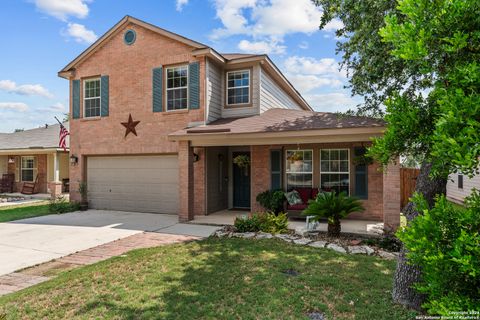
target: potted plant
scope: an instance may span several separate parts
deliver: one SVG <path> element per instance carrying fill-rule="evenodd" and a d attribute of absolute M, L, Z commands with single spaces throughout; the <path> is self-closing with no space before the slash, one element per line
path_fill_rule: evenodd
<path fill-rule="evenodd" d="M 339 237 L 341 230 L 341 224 L 340 219 L 347 217 L 351 213 L 365 210 L 359 199 L 347 196 L 346 192 L 341 192 L 337 194 L 334 190 L 331 192 L 322 192 L 317 195 L 316 199 L 312 200 L 309 200 L 308 207 L 301 213 L 306 216 L 313 216 L 312 221 L 318 221 L 323 218 L 327 218 L 328 228 L 327 235 L 334 237 Z"/>
<path fill-rule="evenodd" d="M 233 159 L 233 163 L 242 169 L 245 169 L 245 174 L 247 177 L 248 173 L 248 169 L 251 163 L 250 158 L 248 155 L 243 154 L 237 156 Z"/>
<path fill-rule="evenodd" d="M 266 209 L 276 214 L 278 214 L 282 211 L 285 198 L 285 195 L 283 190 L 267 190 L 257 195 L 256 200 Z"/>
<path fill-rule="evenodd" d="M 88 193 L 87 188 L 87 183 L 84 181 L 80 181 L 79 184 L 78 192 L 79 192 L 81 197 L 80 208 L 81 211 L 85 211 L 88 209 L 88 205 L 87 194 Z"/>

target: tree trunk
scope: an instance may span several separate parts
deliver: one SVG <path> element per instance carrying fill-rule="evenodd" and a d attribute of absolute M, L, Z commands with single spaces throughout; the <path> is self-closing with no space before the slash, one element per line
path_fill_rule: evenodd
<path fill-rule="evenodd" d="M 408 264 L 405 254 L 407 253 L 403 245 L 398 258 L 396 271 L 394 277 L 394 284 L 392 293 L 392 297 L 395 302 L 417 310 L 421 309 L 421 305 L 424 301 L 424 296 L 418 293 L 412 286 L 421 279 L 421 271 L 417 266 Z M 423 195 L 431 208 L 435 202 L 435 196 L 446 193 L 447 178 L 430 178 L 431 163 L 423 163 L 418 177 L 416 183 L 415 191 Z M 403 211 L 409 223 L 412 220 L 420 214 L 416 209 L 413 203 L 409 202 Z"/>
<path fill-rule="evenodd" d="M 339 220 L 332 223 L 328 223 L 327 235 L 333 237 L 339 237 L 341 232 L 341 224 Z"/>

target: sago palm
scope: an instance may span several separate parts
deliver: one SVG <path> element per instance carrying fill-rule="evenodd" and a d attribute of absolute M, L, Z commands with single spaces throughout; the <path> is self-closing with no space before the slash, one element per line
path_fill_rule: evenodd
<path fill-rule="evenodd" d="M 354 212 L 364 211 L 365 209 L 359 199 L 354 197 L 350 197 L 344 192 L 337 193 L 333 191 L 331 192 L 322 192 L 317 195 L 316 199 L 312 200 L 309 200 L 308 207 L 303 211 L 302 215 L 313 216 L 313 221 L 318 221 L 323 218 L 327 218 L 328 224 L 328 236 L 338 237 L 340 235 L 341 227 L 340 219 L 347 217 L 350 214 Z"/>

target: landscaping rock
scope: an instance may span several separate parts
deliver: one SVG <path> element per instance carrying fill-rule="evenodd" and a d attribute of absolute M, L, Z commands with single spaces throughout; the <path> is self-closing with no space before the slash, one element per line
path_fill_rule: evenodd
<path fill-rule="evenodd" d="M 274 236 L 277 238 L 283 240 L 287 242 L 292 242 L 292 240 L 293 240 L 291 236 L 286 234 L 278 234 Z"/>
<path fill-rule="evenodd" d="M 377 253 L 378 256 L 384 259 L 391 260 L 392 260 L 396 259 L 396 255 L 393 253 L 381 250 L 380 249 Z"/>
<path fill-rule="evenodd" d="M 244 233 L 240 233 L 240 237 L 243 238 L 247 238 L 247 239 L 255 237 L 257 235 L 253 232 L 246 232 Z"/>
<path fill-rule="evenodd" d="M 350 243 L 351 246 L 358 246 L 362 241 L 363 240 L 355 239 L 353 240 L 351 240 Z"/>
<path fill-rule="evenodd" d="M 297 239 L 293 240 L 294 243 L 300 245 L 306 245 L 311 242 L 312 242 L 312 240 L 307 238 L 299 238 L 301 239 Z"/>
<path fill-rule="evenodd" d="M 372 255 L 375 251 L 374 249 L 366 245 L 364 245 L 362 246 L 368 255 Z"/>
<path fill-rule="evenodd" d="M 325 241 L 314 241 L 316 242 L 312 242 L 307 245 L 313 247 L 318 248 L 324 248 L 327 244 L 327 242 Z"/>
<path fill-rule="evenodd" d="M 260 232 L 258 233 L 257 234 L 255 238 L 258 239 L 269 239 L 273 238 L 273 235 L 269 233 Z"/>
<path fill-rule="evenodd" d="M 308 228 L 302 227 L 296 227 L 295 230 L 295 234 L 296 234 L 302 237 L 306 236 L 309 232 L 310 231 L 306 229 Z"/>
<path fill-rule="evenodd" d="M 319 312 L 311 312 L 307 314 L 307 317 L 312 320 L 324 320 L 326 319 L 323 313 Z"/>
<path fill-rule="evenodd" d="M 367 253 L 364 247 L 362 246 L 348 246 L 348 252 L 351 254 L 367 254 Z"/>
<path fill-rule="evenodd" d="M 332 243 L 331 243 L 326 246 L 329 249 L 333 250 L 337 252 L 344 253 L 346 253 L 346 250 L 342 247 L 336 244 Z"/>

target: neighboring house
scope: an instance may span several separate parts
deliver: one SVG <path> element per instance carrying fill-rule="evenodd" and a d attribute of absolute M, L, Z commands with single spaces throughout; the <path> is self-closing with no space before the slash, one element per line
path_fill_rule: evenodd
<path fill-rule="evenodd" d="M 58 147 L 59 139 L 60 125 L 57 124 L 13 133 L 0 134 L 0 176 L 7 173 L 14 174 L 15 183 L 14 192 L 22 192 L 22 187 L 24 182 L 34 182 L 38 175 L 38 183 L 36 187 L 36 192 L 43 193 L 50 193 L 54 196 L 61 194 L 64 190 L 64 184 L 69 178 L 69 153 Z M 68 130 L 68 122 L 64 124 Z"/>
<path fill-rule="evenodd" d="M 471 178 L 462 174 L 452 174 L 449 176 L 449 180 L 447 184 L 447 197 L 448 199 L 457 203 L 463 203 L 465 198 L 469 196 L 474 188 L 480 192 L 480 175 L 477 175 Z"/>
<path fill-rule="evenodd" d="M 382 221 L 395 227 L 399 223 L 400 201 L 399 167 L 392 165 L 382 174 L 378 164 L 365 165 L 355 163 L 354 158 L 362 153 L 372 137 L 382 135 L 385 123 L 374 119 L 313 112 L 308 104 L 266 55 L 222 54 L 207 46 L 131 17 L 127 16 L 58 73 L 70 82 L 71 101 L 70 108 L 71 155 L 78 158 L 78 163 L 71 166 L 71 198 L 79 201 L 78 183 L 85 180 L 88 185 L 88 200 L 92 208 L 178 214 L 181 221 L 191 220 L 196 215 L 205 215 L 229 208 L 242 208 L 254 211 L 261 209 L 255 199 L 258 193 L 273 188 L 291 189 L 301 187 L 344 190 L 363 199 L 367 210 L 355 218 Z M 247 169 L 235 165 L 232 160 L 239 155 L 247 156 L 251 162 Z M 135 128 L 136 135 L 125 128 Z"/>

